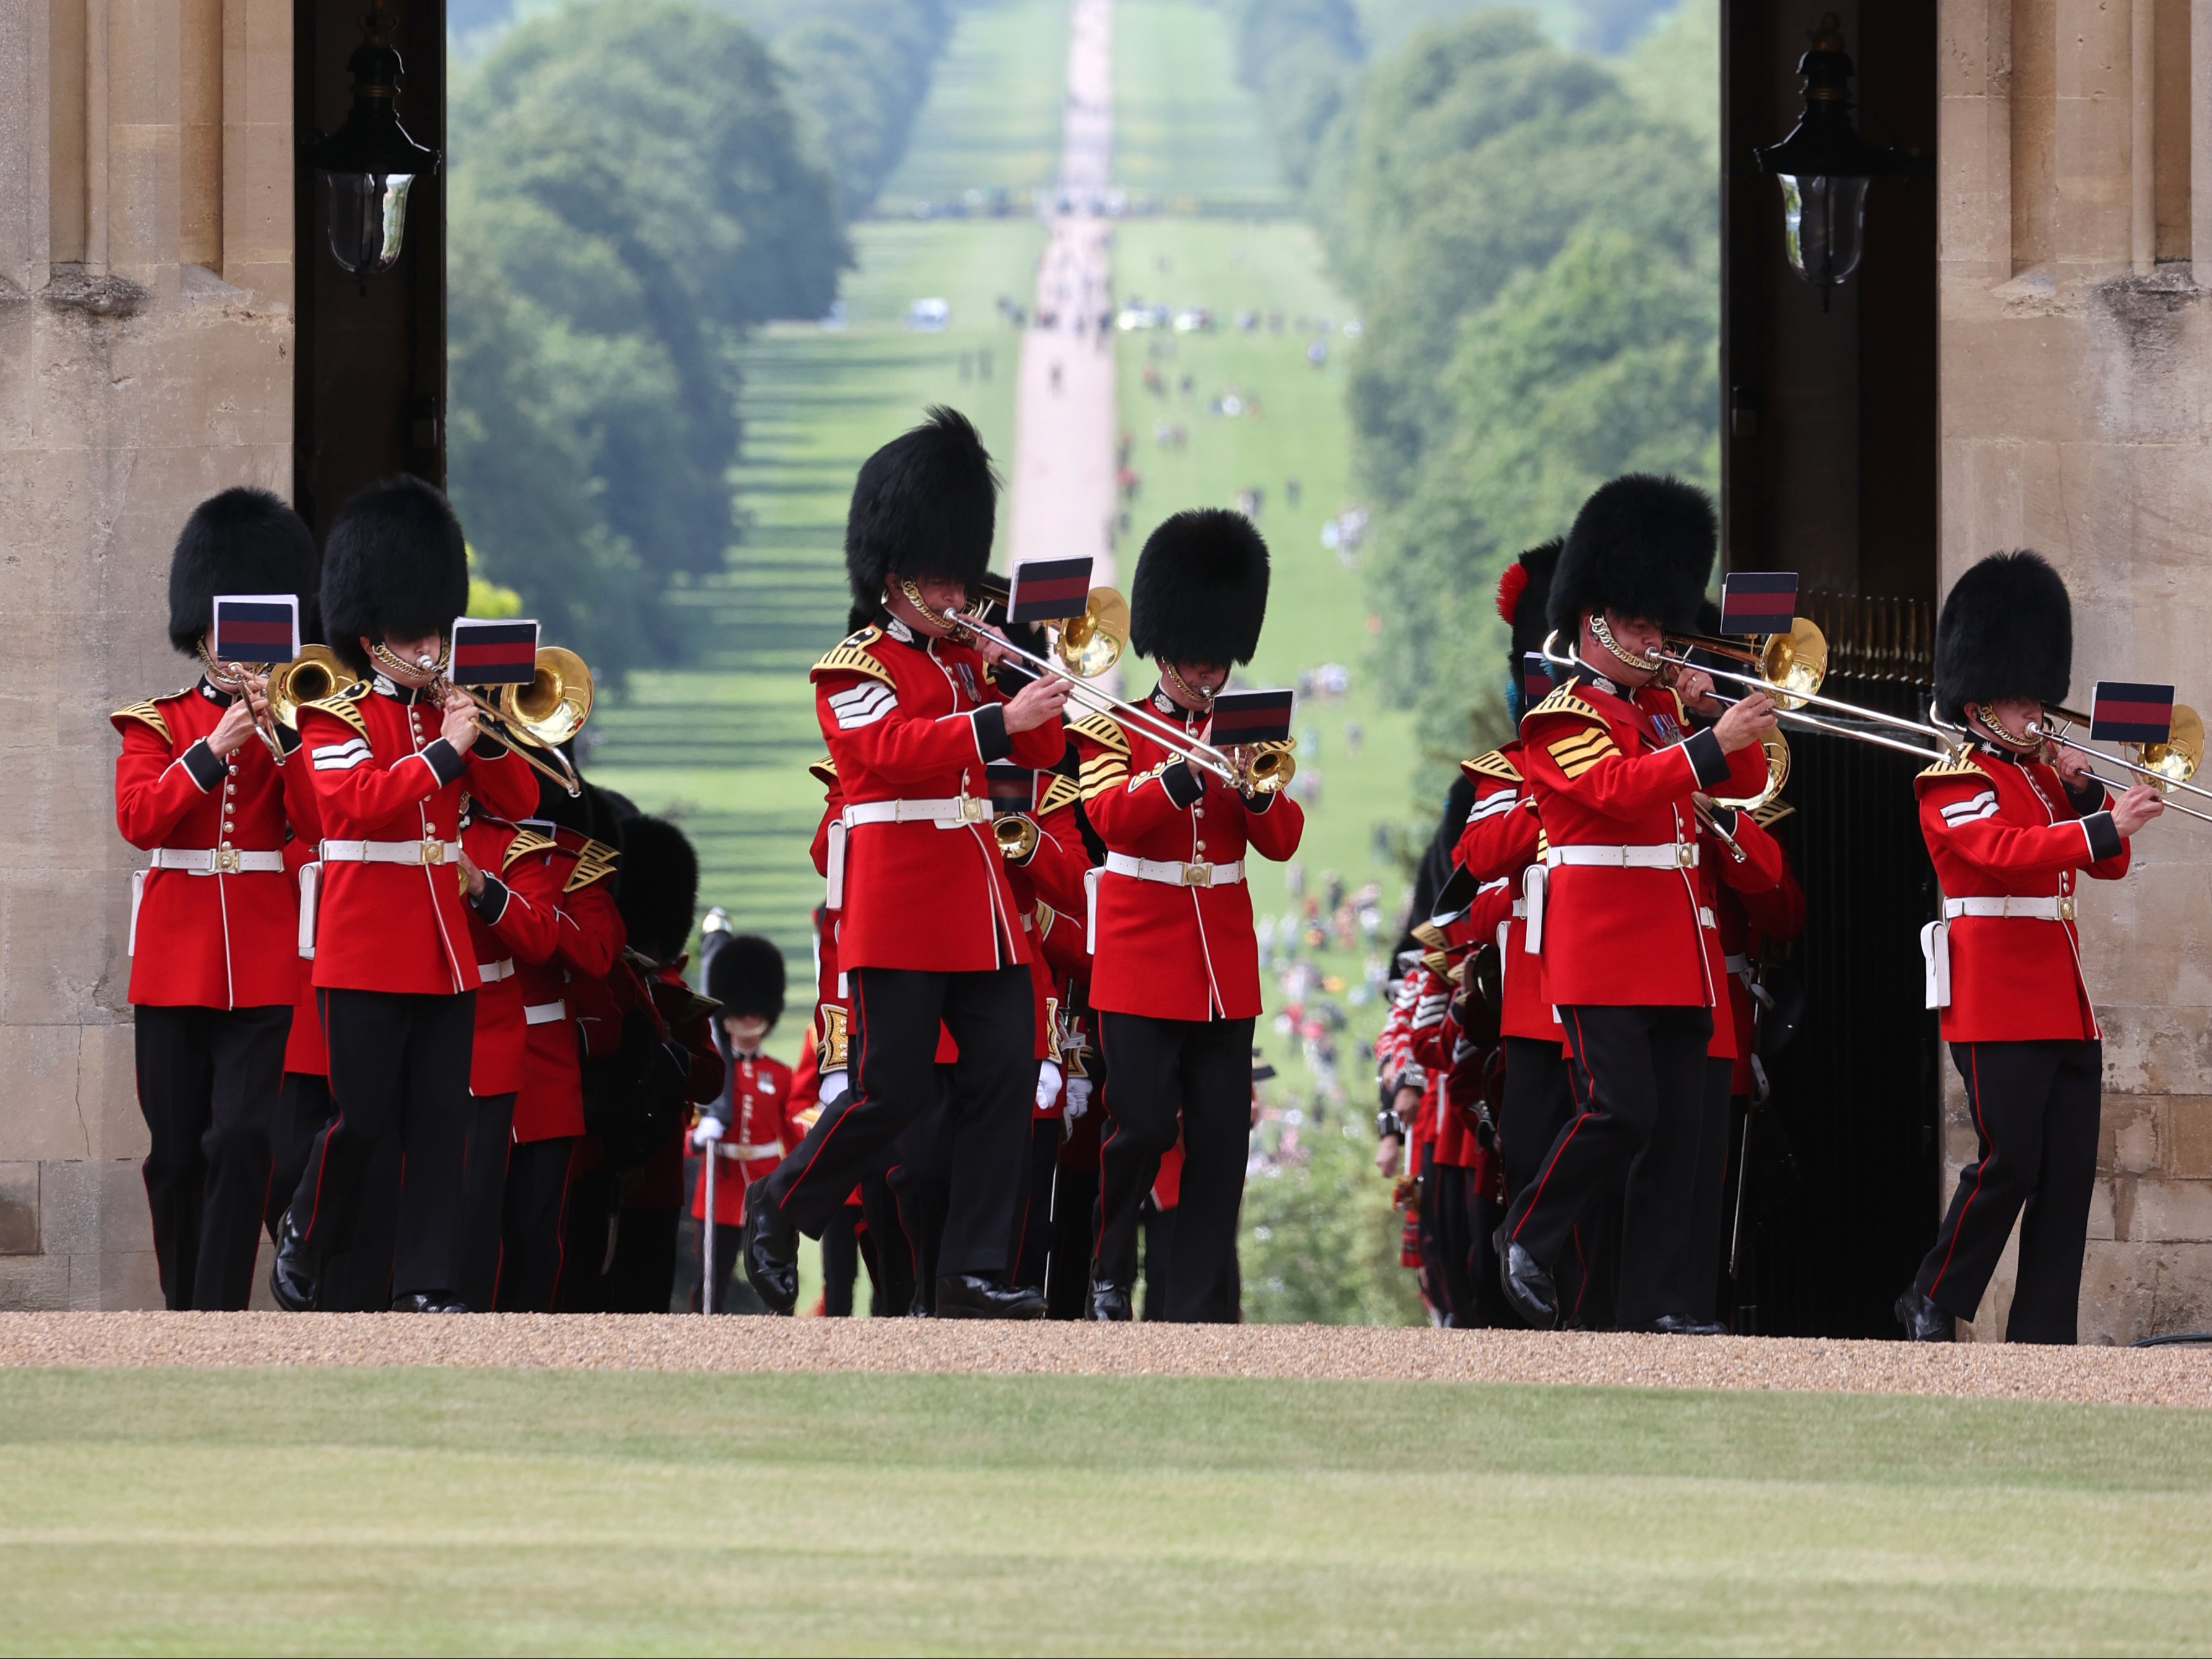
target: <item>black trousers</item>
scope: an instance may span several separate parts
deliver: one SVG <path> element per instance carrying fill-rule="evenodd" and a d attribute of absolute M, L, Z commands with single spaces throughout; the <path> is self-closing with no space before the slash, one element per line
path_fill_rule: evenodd
<path fill-rule="evenodd" d="M 1923 1295 L 1956 1318 L 1972 1320 L 2016 1218 L 2021 1222 L 2018 1277 L 2006 1331 L 2007 1340 L 2058 1344 L 2076 1342 L 2078 1301 L 2100 1130 L 2102 1043 L 2090 1040 L 1952 1043 L 1951 1052 L 1966 1086 L 1979 1143 L 1978 1160 L 1963 1170 L 1945 1219 L 1915 1281 Z"/>
<path fill-rule="evenodd" d="M 465 1153 L 459 1277 L 454 1289 L 471 1311 L 491 1311 L 497 1288 L 503 1242 L 505 1194 L 516 1092 L 507 1091 L 487 1097 L 471 1096 L 471 1113 Z"/>
<path fill-rule="evenodd" d="M 1184 1156 L 1165 1317 L 1175 1322 L 1233 1321 L 1237 1311 L 1224 1288 L 1236 1283 L 1236 1240 L 1250 1131 L 1252 1018 L 1186 1021 L 1103 1012 L 1098 1017 L 1100 1045 L 1109 1070 L 1103 1103 L 1111 1121 L 1102 1146 L 1101 1223 L 1091 1268 L 1094 1279 L 1127 1286 L 1135 1282 L 1137 1213 L 1181 1127 Z"/>
<path fill-rule="evenodd" d="M 567 1243 L 567 1208 L 576 1137 L 555 1137 L 514 1145 L 509 1151 L 504 1194 L 502 1249 L 495 1306 L 499 1311 L 550 1312 L 555 1310 L 562 1279 Z"/>
<path fill-rule="evenodd" d="M 1435 1286 L 1451 1328 L 1474 1328 L 1485 1323 L 1480 1293 L 1483 1280 L 1477 1272 L 1480 1255 L 1480 1237 L 1476 1225 L 1472 1171 L 1464 1167 L 1437 1163 L 1431 1158 L 1424 1200 L 1425 1212 L 1431 1212 L 1437 1275 Z"/>
<path fill-rule="evenodd" d="M 1052 1244 L 1052 1193 L 1062 1127 L 1058 1118 L 1032 1118 L 1027 1176 L 1010 1252 L 1012 1284 L 1044 1291 L 1049 1254 Z"/>
<path fill-rule="evenodd" d="M 1178 1207 L 1161 1208 L 1148 1193 L 1140 1204 L 1144 1292 L 1138 1311 L 1146 1322 L 1169 1319 L 1168 1311 Z"/>
<path fill-rule="evenodd" d="M 289 1004 L 239 1009 L 142 1006 L 136 1009 L 134 1031 L 138 1097 L 151 1142 L 143 1167 L 161 1283 L 170 1310 L 239 1310 L 246 1308 L 272 1171 L 270 1129 L 283 1077 L 283 1059 L 293 1012 Z"/>
<path fill-rule="evenodd" d="M 742 1253 L 742 1225 L 716 1223 L 713 1226 L 714 1311 L 717 1315 L 765 1315 L 768 1310 L 747 1280 L 735 1270 Z M 690 1298 L 692 1312 L 702 1311 L 700 1292 L 695 1288 Z M 829 1249 L 825 1239 L 824 1259 L 827 1264 Z"/>
<path fill-rule="evenodd" d="M 328 1078 L 325 1074 L 288 1072 L 284 1074 L 270 1129 L 272 1171 L 264 1212 L 265 1224 L 272 1242 L 277 1237 L 284 1214 L 304 1169 L 335 1113 Z"/>
<path fill-rule="evenodd" d="M 871 1315 L 877 1317 L 903 1316 L 912 1310 L 916 1297 L 917 1250 L 905 1233 L 895 1198 L 884 1173 L 864 1177 L 860 1185 L 863 1220 L 869 1237 L 874 1279 L 872 1285 Z"/>
<path fill-rule="evenodd" d="M 1674 1279 L 1665 1267 L 1687 1225 L 1695 1148 L 1683 1154 L 1678 1142 L 1686 1127 L 1694 1129 L 1702 1103 L 1712 1015 L 1704 1006 L 1583 1006 L 1561 1009 L 1574 1060 L 1574 1082 L 1581 1109 L 1558 1133 L 1537 1174 L 1508 1212 L 1510 1237 L 1547 1266 L 1559 1262 L 1573 1245 L 1575 1228 L 1601 1201 L 1626 1188 L 1620 1243 L 1623 1273 L 1616 1321 L 1633 1329 L 1664 1313 L 1688 1310 L 1665 1306 Z M 1675 1142 L 1639 1182 L 1629 1182 L 1631 1169 L 1655 1141 Z"/>
<path fill-rule="evenodd" d="M 1536 1176 L 1552 1145 L 1574 1112 L 1565 1052 L 1557 1042 L 1509 1036 L 1503 1039 L 1506 1063 L 1499 1118 L 1499 1147 L 1509 1195 L 1516 1197 Z"/>
<path fill-rule="evenodd" d="M 878 1170 L 901 1133 L 938 1103 L 939 1086 L 934 1059 L 940 1020 L 959 1048 L 949 1125 L 950 1187 L 938 1268 L 945 1274 L 1002 1275 L 1023 1176 L 1036 1075 L 1034 1008 L 1028 967 L 1019 965 L 963 974 L 863 967 L 850 971 L 850 1089 L 823 1113 L 802 1142 L 767 1179 L 767 1190 L 787 1219 L 807 1235 L 817 1237 L 861 1178 Z"/>
<path fill-rule="evenodd" d="M 950 1206 L 954 1113 L 954 1066 L 937 1064 L 938 1093 L 936 1103 L 895 1138 L 885 1174 L 886 1188 L 894 1205 L 900 1230 L 907 1242 L 913 1287 L 908 1304 L 901 1311 L 919 1316 L 933 1315 L 941 1247 Z"/>
<path fill-rule="evenodd" d="M 854 1312 L 860 1261 L 859 1237 L 860 1218 L 857 1208 L 849 1203 L 842 1206 L 825 1228 L 820 1243 L 823 1281 L 823 1316 L 829 1317 L 850 1317 Z"/>
<path fill-rule="evenodd" d="M 1679 1298 L 1692 1316 L 1705 1322 L 1715 1320 L 1729 1215 L 1725 1201 L 1731 1124 L 1731 1090 L 1735 1061 L 1709 1056 L 1698 1124 L 1691 1212 Z"/>
<path fill-rule="evenodd" d="M 1624 1247 L 1620 1270 L 1620 1294 L 1625 1324 L 1668 1313 L 1710 1319 L 1714 1301 L 1729 1083 L 1734 1062 L 1707 1055 L 1692 1096 L 1667 1103 L 1647 1145 L 1631 1166 L 1623 1206 Z M 1632 1216 L 1647 1222 L 1663 1217 L 1663 1224 L 1643 1227 L 1630 1249 L 1626 1229 Z"/>
<path fill-rule="evenodd" d="M 1052 1235 L 1046 1282 L 1048 1319 L 1077 1321 L 1084 1317 L 1091 1263 L 1091 1243 L 1097 1231 L 1100 1176 L 1095 1164 L 1085 1166 L 1060 1163 L 1055 1170 L 1052 1194 Z"/>
<path fill-rule="evenodd" d="M 665 1314 L 671 1311 L 674 1297 L 679 1218 L 689 1219 L 678 1206 L 623 1204 L 615 1212 L 612 1243 L 601 1289 L 601 1310 L 611 1313 Z"/>

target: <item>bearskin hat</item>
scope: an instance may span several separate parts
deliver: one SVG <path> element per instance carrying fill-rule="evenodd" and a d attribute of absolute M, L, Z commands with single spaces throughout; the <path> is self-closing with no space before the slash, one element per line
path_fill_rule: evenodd
<path fill-rule="evenodd" d="M 196 655 L 201 637 L 212 623 L 212 602 L 216 594 L 295 594 L 300 599 L 303 638 L 312 628 L 318 559 L 311 532 L 292 507 L 270 491 L 242 486 L 227 489 L 200 503 L 188 517 L 173 550 L 169 576 L 170 635 L 173 647 L 187 656 Z"/>
<path fill-rule="evenodd" d="M 400 474 L 363 488 L 338 508 L 326 541 L 321 593 L 322 618 L 331 650 L 359 674 L 368 675 L 372 665 L 359 641 L 444 634 L 468 606 L 469 581 L 463 530 L 446 496 L 426 480 Z"/>
<path fill-rule="evenodd" d="M 1227 508 L 1199 508 L 1176 513 L 1159 525 L 1147 538 L 1138 562 L 1131 593 L 1131 645 L 1137 653 L 1157 662 L 1227 665 L 1248 663 L 1257 645 L 1266 611 L 1269 581 L 1269 556 L 1265 542 L 1248 516 Z"/>
<path fill-rule="evenodd" d="M 884 445 L 860 469 L 848 510 L 845 546 L 848 578 L 855 606 L 873 616 L 890 576 L 951 578 L 972 586 L 988 568 L 1000 479 L 975 428 L 963 415 L 945 406 L 932 406 L 925 422 Z"/>
<path fill-rule="evenodd" d="M 696 904 L 699 875 L 696 853 L 687 836 L 676 825 L 660 817 L 642 814 L 628 818 L 621 826 L 623 855 L 618 903 L 630 944 L 658 962 L 669 963 L 683 953 L 691 932 Z"/>
<path fill-rule="evenodd" d="M 1710 577 L 1717 548 L 1717 524 L 1712 502 L 1703 491 L 1671 477 L 1629 473 L 1600 486 L 1582 507 L 1566 538 L 1554 570 L 1548 601 L 1548 625 L 1573 639 L 1583 612 L 1609 607 L 1626 616 L 1653 620 L 1680 629 L 1692 622 Z"/>
<path fill-rule="evenodd" d="M 2070 601 L 2063 580 L 2049 562 L 2032 550 L 1991 555 L 1968 568 L 1953 586 L 1942 608 L 1935 642 L 1935 692 L 1939 713 L 1947 720 L 1963 724 L 1966 705 L 2008 696 L 2025 696 L 2047 705 L 2063 702 L 2069 690 L 2072 647 Z"/>
<path fill-rule="evenodd" d="M 1498 611 L 1510 630 L 1509 678 L 1517 684 L 1526 653 L 1540 651 L 1552 628 L 1548 617 L 1548 597 L 1563 544 L 1561 538 L 1555 538 L 1522 553 L 1503 573 L 1498 589 Z"/>
<path fill-rule="evenodd" d="M 732 934 L 714 954 L 706 970 L 704 994 L 720 1004 L 722 1015 L 760 1015 L 773 1024 L 783 1012 L 786 988 L 786 970 L 782 955 L 773 943 L 759 934 Z"/>

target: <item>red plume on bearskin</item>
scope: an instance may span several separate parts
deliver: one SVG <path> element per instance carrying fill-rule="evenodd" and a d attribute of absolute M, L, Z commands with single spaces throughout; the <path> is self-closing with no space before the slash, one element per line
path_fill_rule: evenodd
<path fill-rule="evenodd" d="M 2062 578 L 2046 560 L 2031 550 L 1988 556 L 1962 574 L 1943 601 L 1935 645 L 1935 692 L 1939 712 L 1945 720 L 1963 723 L 1965 705 L 2012 696 L 2026 696 L 2047 705 L 2063 702 L 2069 690 L 2072 643 L 2070 600 Z"/>
<path fill-rule="evenodd" d="M 1560 538 L 1555 538 L 1522 552 L 1508 568 L 1500 583 L 1501 611 L 1506 584 L 1518 576 L 1514 609 L 1505 617 L 1510 628 L 1509 678 L 1517 684 L 1526 653 L 1540 650 L 1548 632 L 1548 599 L 1563 546 Z"/>
<path fill-rule="evenodd" d="M 240 486 L 225 490 L 200 503 L 188 518 L 173 550 L 169 576 L 170 636 L 177 650 L 191 657 L 212 620 L 212 601 L 217 594 L 295 594 L 301 599 L 302 628 L 312 626 L 311 609 L 317 582 L 318 556 L 309 528 L 290 506 L 267 490 Z"/>
<path fill-rule="evenodd" d="M 1525 563 L 1517 560 L 1504 569 L 1498 586 L 1496 600 L 1498 614 L 1510 627 L 1515 620 L 1516 609 L 1529 580 L 1529 572 Z"/>

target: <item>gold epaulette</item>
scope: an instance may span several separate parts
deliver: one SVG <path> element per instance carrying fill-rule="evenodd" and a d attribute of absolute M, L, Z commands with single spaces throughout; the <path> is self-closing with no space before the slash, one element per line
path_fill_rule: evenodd
<path fill-rule="evenodd" d="M 368 736 L 365 718 L 356 705 L 368 694 L 369 687 L 366 681 L 357 681 L 327 697 L 302 704 L 302 709 L 315 709 L 335 715 L 352 727 L 364 739 Z"/>
<path fill-rule="evenodd" d="M 128 706 L 112 714 L 109 718 L 112 723 L 135 719 L 150 727 L 166 742 L 173 740 L 167 723 L 158 705 L 158 700 L 149 700 Z M 172 697 L 182 693 L 172 693 Z"/>
<path fill-rule="evenodd" d="M 826 787 L 834 786 L 836 781 L 836 772 L 833 757 L 826 755 L 813 762 L 810 763 L 807 769 L 811 775 Z"/>
<path fill-rule="evenodd" d="M 608 875 L 616 869 L 620 850 L 593 839 L 586 838 L 563 889 L 564 893 L 574 892 Z"/>
<path fill-rule="evenodd" d="M 1040 815 L 1048 814 L 1070 805 L 1083 796 L 1083 789 L 1078 780 L 1057 773 L 1050 775 L 1036 810 Z"/>
<path fill-rule="evenodd" d="M 875 658 L 868 647 L 882 636 L 882 629 L 872 625 L 852 635 L 817 661 L 810 672 L 810 678 L 817 678 L 830 672 L 854 672 L 867 675 L 896 690 L 896 684 L 888 670 Z"/>
<path fill-rule="evenodd" d="M 1936 763 L 1917 774 L 1916 781 L 1960 776 L 1986 779 L 1990 775 L 1967 756 Z"/>
<path fill-rule="evenodd" d="M 1119 723 L 1105 713 L 1097 712 L 1073 723 L 1067 728 L 1072 735 L 1085 738 L 1125 756 L 1129 752 L 1129 739 Z"/>
<path fill-rule="evenodd" d="M 1518 783 L 1522 781 L 1517 769 L 1501 750 L 1494 750 L 1460 763 L 1462 773 L 1471 780 L 1485 777 Z"/>
<path fill-rule="evenodd" d="M 1577 696 L 1570 686 L 1563 686 L 1553 691 L 1528 713 L 1531 716 L 1550 714 L 1570 714 L 1604 724 L 1605 715 Z"/>
<path fill-rule="evenodd" d="M 817 1013 L 818 1030 L 815 1039 L 818 1072 L 825 1073 L 847 1067 L 848 1063 L 848 1018 L 846 1009 L 834 1004 L 822 1006 Z"/>
<path fill-rule="evenodd" d="M 1790 805 L 1778 799 L 1754 809 L 1751 812 L 1752 819 L 1763 829 L 1770 830 L 1782 820 L 1793 813 L 1795 810 Z"/>
<path fill-rule="evenodd" d="M 501 868 L 502 872 L 520 859 L 529 854 L 550 850 L 556 844 L 551 837 L 528 828 L 520 828 L 511 842 L 502 859 Z"/>

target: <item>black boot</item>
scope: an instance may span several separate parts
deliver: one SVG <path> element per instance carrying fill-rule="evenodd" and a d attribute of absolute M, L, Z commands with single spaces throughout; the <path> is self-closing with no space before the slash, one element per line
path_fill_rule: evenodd
<path fill-rule="evenodd" d="M 1498 1257 L 1502 1290 L 1516 1311 L 1536 1329 L 1555 1329 L 1559 1320 L 1557 1295 L 1552 1277 L 1525 1248 L 1510 1238 L 1506 1227 L 1502 1224 L 1492 1240 Z"/>
<path fill-rule="evenodd" d="M 1114 1322 L 1132 1321 L 1133 1316 L 1131 1294 L 1127 1288 L 1110 1281 L 1091 1280 L 1085 1316 L 1088 1321 Z"/>
<path fill-rule="evenodd" d="M 1906 1340 L 1919 1342 L 1948 1342 L 1956 1340 L 1954 1318 L 1921 1293 L 1916 1285 L 1908 1286 L 1893 1304 L 1893 1312 L 1904 1328 Z"/>
<path fill-rule="evenodd" d="M 319 1295 L 318 1273 L 307 1261 L 304 1241 L 287 1211 L 280 1224 L 270 1280 L 270 1293 L 279 1307 L 292 1313 L 313 1310 Z"/>
<path fill-rule="evenodd" d="M 396 1312 L 426 1314 L 456 1314 L 468 1312 L 467 1307 L 458 1298 L 447 1291 L 410 1292 L 395 1296 L 391 1304 L 391 1310 Z"/>
<path fill-rule="evenodd" d="M 1041 1292 L 1024 1287 L 1010 1287 L 983 1275 L 967 1273 L 942 1275 L 936 1283 L 935 1318 L 1042 1319 L 1048 1306 Z"/>
<path fill-rule="evenodd" d="M 1690 1315 L 1672 1313 L 1658 1316 L 1643 1328 L 1649 1333 L 1674 1335 L 1704 1336 L 1725 1334 L 1725 1327 L 1719 1322 L 1698 1321 Z"/>
<path fill-rule="evenodd" d="M 787 1317 L 793 1313 L 798 1295 L 797 1237 L 768 1194 L 764 1178 L 754 1182 L 746 1188 L 740 1247 L 747 1279 L 771 1313 Z"/>

